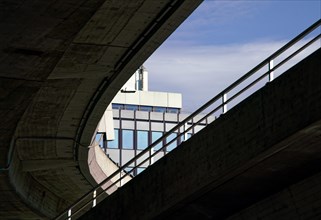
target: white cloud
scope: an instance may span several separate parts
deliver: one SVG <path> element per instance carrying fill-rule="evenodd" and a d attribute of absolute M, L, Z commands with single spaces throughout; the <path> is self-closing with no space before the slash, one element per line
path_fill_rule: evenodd
<path fill-rule="evenodd" d="M 205 1 L 198 7 L 196 11 L 195 16 L 192 15 L 189 22 L 189 26 L 201 26 L 210 24 L 211 26 L 216 25 L 220 25 L 232 22 L 241 17 L 252 17 L 255 12 L 255 5 L 258 3 L 255 1 L 234 1 L 226 0 L 224 1 Z"/>
<path fill-rule="evenodd" d="M 269 56 L 286 43 L 284 42 L 259 42 L 242 45 L 208 46 L 178 47 L 173 48 L 160 48 L 145 62 L 145 66 L 148 70 L 150 74 L 150 82 L 149 89 L 155 91 L 161 91 L 178 92 L 183 94 L 183 104 L 184 110 L 190 112 L 196 109 L 213 97 L 246 73 Z"/>
<path fill-rule="evenodd" d="M 257 12 L 257 1 L 236 1 L 222 0 L 218 1 L 204 1 L 182 25 L 178 29 L 175 33 L 175 37 L 171 39 L 169 43 L 173 45 L 182 44 L 200 44 L 204 43 L 208 41 L 213 41 L 213 39 L 207 39 L 212 37 L 224 35 L 230 35 L 231 31 L 234 33 L 235 30 L 230 30 L 226 27 L 240 20 L 244 20 L 254 18 Z"/>
<path fill-rule="evenodd" d="M 157 91 L 161 91 L 178 92 L 183 94 L 183 107 L 185 111 L 191 112 L 213 97 L 284 45 L 289 39 L 285 41 L 276 41 L 274 37 L 275 33 L 269 32 L 265 35 L 253 37 L 250 32 L 263 32 L 262 27 L 259 25 L 257 30 L 244 30 L 238 26 L 228 25 L 238 23 L 239 20 L 245 21 L 249 19 L 255 19 L 260 10 L 262 11 L 264 7 L 272 2 L 266 1 L 235 1 L 221 0 L 219 1 L 205 1 L 169 39 L 145 62 L 145 66 L 150 73 L 150 90 Z M 253 42 L 245 44 L 226 44 L 226 42 Z M 249 32 L 248 38 L 242 38 L 241 33 L 246 33 Z M 228 33 L 229 34 L 214 35 L 220 31 Z M 280 39 L 286 39 L 287 37 L 277 38 Z M 225 42 L 217 42 L 218 39 Z M 233 38 L 226 39 L 224 36 Z"/>

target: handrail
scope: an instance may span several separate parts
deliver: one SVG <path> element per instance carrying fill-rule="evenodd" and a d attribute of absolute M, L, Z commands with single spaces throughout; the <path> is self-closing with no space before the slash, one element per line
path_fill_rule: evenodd
<path fill-rule="evenodd" d="M 298 49 L 278 63 L 277 65 L 273 66 L 274 59 L 278 57 L 305 37 L 312 33 L 315 29 L 321 26 L 321 19 L 320 19 L 286 44 L 251 70 L 214 97 L 193 113 L 171 129 L 161 137 L 145 149 L 141 151 L 138 155 L 127 162 L 116 171 L 79 199 L 70 207 L 54 219 L 61 219 L 65 214 L 65 219 L 70 219 L 91 203 L 95 206 L 96 200 L 108 190 L 140 166 L 152 158 L 166 147 L 175 141 L 183 135 L 195 127 L 215 113 L 216 113 L 221 109 L 223 115 L 227 110 L 227 104 L 234 100 L 249 89 L 268 76 L 268 83 L 274 79 L 273 72 L 298 54 L 306 49 L 318 40 L 321 39 L 321 32 Z M 266 66 L 268 66 L 268 70 L 252 81 L 234 94 L 229 99 L 227 96 L 230 92 L 236 88 L 260 70 Z M 155 146 L 165 140 L 166 141 L 165 145 L 151 154 L 125 173 L 125 175 L 121 175 L 122 171 L 147 153 L 152 152 Z M 105 189 L 103 189 L 98 195 L 96 191 L 109 181 L 110 181 L 115 177 L 120 174 L 120 178 L 112 183 Z M 218 101 L 222 102 L 215 106 L 207 114 L 200 114 Z M 168 142 L 167 139 L 172 133 L 177 133 L 177 136 Z M 199 115 L 202 117 L 194 123 L 194 119 Z M 90 196 L 91 196 L 90 200 L 81 205 L 80 203 L 84 202 Z M 190 122 L 190 126 L 186 129 L 183 127 Z M 321 47 L 321 41 L 320 43 L 314 51 Z M 249 93 L 245 98 L 241 99 L 238 103 L 240 102 L 250 95 Z M 80 205 L 77 210 L 73 210 Z"/>

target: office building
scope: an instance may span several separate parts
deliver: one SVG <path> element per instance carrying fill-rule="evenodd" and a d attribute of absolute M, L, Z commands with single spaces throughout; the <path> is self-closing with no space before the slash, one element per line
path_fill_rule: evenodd
<path fill-rule="evenodd" d="M 162 136 L 166 132 L 167 132 L 189 115 L 186 113 L 182 113 L 182 95 L 178 93 L 160 92 L 148 91 L 148 72 L 142 65 L 127 82 L 117 94 L 113 100 L 111 105 L 107 108 L 97 128 L 96 140 L 110 158 L 121 167 L 132 158 Z M 138 174 L 148 166 L 178 146 L 183 141 L 185 141 L 211 121 L 205 121 L 181 136 L 180 132 L 173 133 L 160 143 L 153 148 L 150 153 L 160 149 L 167 143 L 174 139 L 180 134 L 180 137 L 162 149 L 162 151 L 134 171 L 134 175 Z M 131 164 L 132 166 L 125 168 L 129 170 L 138 164 Z M 193 122 L 186 123 L 186 130 Z"/>

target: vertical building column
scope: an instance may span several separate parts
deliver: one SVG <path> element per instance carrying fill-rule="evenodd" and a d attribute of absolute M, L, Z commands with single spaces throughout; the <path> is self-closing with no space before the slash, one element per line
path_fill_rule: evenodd
<path fill-rule="evenodd" d="M 106 139 L 109 140 L 113 140 L 115 139 L 114 132 L 114 125 L 113 116 L 112 105 L 110 104 L 107 108 L 105 112 L 105 117 L 103 117 L 105 120 L 105 125 L 106 137 L 107 135 Z"/>

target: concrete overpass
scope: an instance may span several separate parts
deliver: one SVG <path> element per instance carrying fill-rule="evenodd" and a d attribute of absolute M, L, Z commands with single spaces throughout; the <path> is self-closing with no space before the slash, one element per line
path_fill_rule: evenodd
<path fill-rule="evenodd" d="M 268 219 L 288 220 L 321 219 L 321 91 L 321 48 L 295 66 L 223 115 L 136 177 L 85 214 L 80 219 L 138 220 L 159 219 L 217 219 L 235 220 Z"/>
<path fill-rule="evenodd" d="M 0 118 L 1 122 L 0 139 L 0 219 L 44 219 L 54 217 L 97 184 L 88 171 L 88 146 L 101 115 L 115 94 L 131 75 L 184 20 L 201 2 L 200 0 L 163 0 L 159 1 L 145 0 L 132 1 L 128 0 L 50 0 L 46 1 L 40 0 L 27 1 L 14 0 L 0 2 L 0 81 L 1 97 Z"/>

